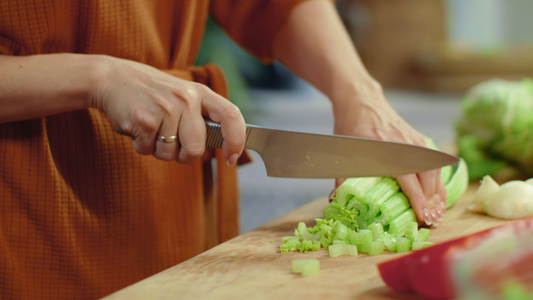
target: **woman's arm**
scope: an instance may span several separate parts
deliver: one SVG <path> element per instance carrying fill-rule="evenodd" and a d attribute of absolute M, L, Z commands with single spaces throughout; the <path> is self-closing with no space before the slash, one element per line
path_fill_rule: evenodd
<path fill-rule="evenodd" d="M 335 119 L 334 132 L 338 134 L 359 136 L 421 145 L 425 145 L 425 137 L 402 119 L 389 104 L 385 98 L 380 84 L 373 79 L 364 66 L 332 2 L 323 0 L 311 0 L 298 5 L 291 14 L 288 20 L 277 34 L 273 46 L 274 56 L 300 77 L 307 81 L 331 99 Z M 446 197 L 444 186 L 440 177 L 440 169 L 419 174 L 402 175 L 397 178 L 404 192 L 409 198 L 418 219 L 430 225 L 439 223 L 444 213 Z M 339 179 L 337 185 L 343 180 Z"/>
<path fill-rule="evenodd" d="M 40 117 L 92 107 L 102 110 L 114 124 L 134 135 L 133 145 L 140 154 L 152 154 L 159 159 L 189 162 L 198 159 L 204 153 L 206 134 L 204 115 L 221 124 L 224 138 L 223 152 L 229 164 L 235 164 L 244 147 L 245 137 L 245 125 L 244 120 L 238 108 L 222 97 L 203 85 L 174 77 L 152 67 L 132 61 L 100 55 L 70 54 L 48 54 L 44 55 L 18 56 L 0 55 L 0 123 L 10 122 Z M 156 141 L 156 135 L 169 136 L 178 135 L 179 143 L 162 143 Z"/>
<path fill-rule="evenodd" d="M 18 56 L 0 55 L 0 64 L 1 68 L 0 77 L 0 123 L 29 119 L 76 110 L 88 107 L 89 93 L 91 87 L 96 85 L 100 70 L 97 65 L 95 57 L 70 54 L 54 54 L 52 55 Z"/>

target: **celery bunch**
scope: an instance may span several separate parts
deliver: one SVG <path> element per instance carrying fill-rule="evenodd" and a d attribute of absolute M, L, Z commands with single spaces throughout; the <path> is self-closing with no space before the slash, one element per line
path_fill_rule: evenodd
<path fill-rule="evenodd" d="M 396 180 L 390 177 L 364 177 L 360 178 L 349 178 L 338 188 L 332 201 L 323 212 L 324 219 L 316 219 L 316 226 L 308 228 L 302 221 L 295 230 L 294 236 L 284 237 L 280 248 L 280 252 L 297 251 L 315 251 L 322 248 L 327 249 L 330 245 L 345 244 L 357 245 L 358 252 L 366 252 L 372 255 L 381 253 L 384 249 L 394 252 L 399 252 L 420 249 L 428 245 L 429 230 L 423 228 L 419 230 L 415 214 L 406 196 L 402 192 Z M 468 183 L 468 171 L 465 163 L 462 159 L 457 165 L 442 167 L 441 176 L 445 183 L 447 195 L 447 208 L 451 207 L 466 190 Z"/>
<path fill-rule="evenodd" d="M 404 231 L 405 227 L 409 222 L 416 221 L 416 217 L 405 194 L 401 192 L 399 185 L 396 180 L 390 177 L 363 177 L 359 178 L 349 178 L 338 188 L 332 202 L 326 208 L 323 213 L 325 219 L 339 220 L 345 225 L 355 230 L 359 228 L 366 228 L 373 223 L 380 223 L 389 234 L 399 235 Z M 441 177 L 445 183 L 447 195 L 447 208 L 451 207 L 465 191 L 468 185 L 468 172 L 465 161 L 461 160 L 456 166 L 444 166 L 441 171 Z"/>

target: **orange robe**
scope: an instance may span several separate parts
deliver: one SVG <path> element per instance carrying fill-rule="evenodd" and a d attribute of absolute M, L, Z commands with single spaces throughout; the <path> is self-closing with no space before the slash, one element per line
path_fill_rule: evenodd
<path fill-rule="evenodd" d="M 220 159 L 199 161 L 189 164 L 168 163 L 135 153 L 129 138 L 115 133 L 104 113 L 95 109 L 86 109 L 36 119 L 0 124 L 0 294 L 2 299 L 91 299 L 103 296 L 170 267 L 238 234 L 238 193 L 235 168 L 229 167 Z M 207 15 L 211 14 L 236 41 L 265 62 L 271 61 L 270 45 L 275 34 L 299 0 L 214 0 L 153 1 L 149 0 L 47 0 L 1 0 L 0 5 L 0 55 L 27 55 L 66 52 L 109 55 L 146 63 L 180 77 L 205 83 L 223 95 L 227 94 L 223 75 L 216 66 L 192 67 L 200 45 Z M 211 161 L 216 162 L 217 168 L 212 168 Z M 220 158 L 220 153 L 216 152 L 213 157 Z"/>

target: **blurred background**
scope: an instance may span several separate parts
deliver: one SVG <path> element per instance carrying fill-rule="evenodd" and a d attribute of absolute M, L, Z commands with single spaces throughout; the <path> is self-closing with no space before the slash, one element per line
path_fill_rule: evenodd
<path fill-rule="evenodd" d="M 533 76 L 533 18 L 529 17 L 533 9 L 533 1 L 523 0 L 336 0 L 337 8 L 367 69 L 384 87 L 386 96 L 398 113 L 414 127 L 431 138 L 440 146 L 453 145 L 455 120 L 459 114 L 461 96 L 476 83 L 496 78 L 515 80 Z M 280 64 L 263 65 L 238 47 L 210 20 L 197 63 L 215 62 L 223 68 L 228 78 L 231 100 L 239 106 L 248 123 L 274 128 L 319 133 L 331 133 L 333 121 L 329 100 L 305 82 L 298 79 Z M 261 158 L 254 152 L 250 152 L 255 161 L 239 168 L 241 203 L 241 232 L 246 232 L 308 202 L 328 195 L 333 188 L 334 180 L 273 178 L 267 177 Z"/>

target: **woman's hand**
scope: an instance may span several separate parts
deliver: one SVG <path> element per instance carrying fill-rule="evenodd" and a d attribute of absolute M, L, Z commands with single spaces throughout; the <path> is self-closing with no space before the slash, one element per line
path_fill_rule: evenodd
<path fill-rule="evenodd" d="M 230 165 L 234 165 L 243 150 L 245 141 L 245 125 L 243 117 L 237 107 L 204 85 L 180 79 L 149 66 L 132 61 L 101 55 L 59 53 L 27 56 L 16 56 L 0 55 L 0 106 L 0 122 L 10 122 L 41 117 L 92 107 L 96 107 L 105 112 L 113 123 L 134 136 L 133 145 L 140 154 L 151 154 L 160 159 L 169 161 L 174 160 L 184 163 L 197 159 L 205 152 L 206 128 L 204 117 L 221 124 L 223 138 L 223 154 Z M 156 140 L 157 135 L 166 137 L 177 136 L 177 142 L 167 143 Z"/>
<path fill-rule="evenodd" d="M 103 110 L 114 124 L 133 135 L 133 144 L 137 152 L 144 154 L 153 154 L 156 158 L 168 161 L 175 160 L 182 163 L 191 162 L 201 157 L 205 150 L 206 128 L 204 117 L 221 124 L 222 134 L 224 138 L 223 153 L 229 165 L 234 165 L 243 150 L 245 141 L 245 123 L 242 115 L 236 106 L 204 85 L 180 79 L 149 66 L 131 61 L 109 57 L 105 57 L 104 75 L 90 97 L 90 105 Z M 157 140 L 158 136 L 168 137 L 177 136 L 176 142 L 164 142 Z"/>
<path fill-rule="evenodd" d="M 272 47 L 275 57 L 281 61 L 296 74 L 310 83 L 325 94 L 332 102 L 335 119 L 334 133 L 408 143 L 425 146 L 425 138 L 402 119 L 387 102 L 380 86 L 370 75 L 361 61 L 349 35 L 331 1 L 305 1 L 297 6 L 277 34 Z M 403 191 L 407 195 L 419 221 L 435 225 L 439 223 L 444 213 L 446 196 L 439 170 L 396 177 Z M 343 181 L 339 179 L 335 182 L 337 186 Z"/>
<path fill-rule="evenodd" d="M 341 96 L 345 98 L 334 102 L 335 124 L 335 133 L 340 134 L 412 144 L 426 147 L 425 137 L 413 128 L 399 116 L 386 100 L 379 83 L 359 84 L 355 83 L 352 92 L 344 91 L 338 95 L 352 95 L 351 97 Z M 418 219 L 428 225 L 438 225 L 441 221 L 446 209 L 446 193 L 443 181 L 440 176 L 440 168 L 422 173 L 405 175 L 396 177 L 402 191 L 408 198 Z M 336 188 L 345 180 L 337 178 L 336 183 Z"/>

